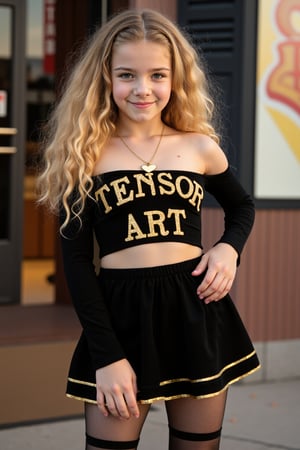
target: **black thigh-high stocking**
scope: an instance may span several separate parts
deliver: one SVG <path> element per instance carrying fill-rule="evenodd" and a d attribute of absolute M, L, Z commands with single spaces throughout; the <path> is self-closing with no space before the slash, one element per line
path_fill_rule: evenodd
<path fill-rule="evenodd" d="M 169 426 L 169 450 L 218 450 L 220 445 L 220 438 L 225 408 L 227 392 L 222 392 L 216 396 L 202 399 L 185 398 L 168 401 L 166 403 L 166 408 L 168 416 Z"/>
<path fill-rule="evenodd" d="M 126 420 L 121 420 L 110 415 L 106 417 L 102 414 L 96 405 L 85 403 L 86 445 L 86 450 L 95 450 L 100 449 L 109 450 L 116 450 L 120 449 L 127 450 L 136 450 L 141 430 L 149 410 L 149 405 L 139 405 L 140 411 L 140 415 L 139 419 L 133 418 Z"/>

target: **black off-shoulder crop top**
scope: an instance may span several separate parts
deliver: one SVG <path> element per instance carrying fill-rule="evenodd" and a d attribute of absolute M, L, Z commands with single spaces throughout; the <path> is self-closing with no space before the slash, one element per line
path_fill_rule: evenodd
<path fill-rule="evenodd" d="M 84 334 L 95 369 L 102 367 L 125 357 L 123 350 L 112 328 L 101 290 L 100 290 L 93 262 L 94 254 L 94 231 L 100 248 L 100 256 L 137 245 L 154 242 L 178 241 L 201 247 L 201 209 L 205 191 L 211 192 L 224 210 L 224 232 L 218 241 L 230 244 L 240 254 L 252 228 L 254 217 L 254 202 L 228 168 L 224 173 L 209 176 L 189 171 L 170 170 L 156 171 L 147 174 L 139 171 L 114 171 L 93 177 L 94 184 L 91 194 L 91 198 L 87 198 L 84 211 L 81 217 L 82 222 L 73 217 L 63 232 L 61 240 L 65 274 L 75 309 L 84 330 Z M 65 211 L 61 207 L 60 224 L 65 221 Z M 76 191 L 70 202 L 76 198 Z"/>
<path fill-rule="evenodd" d="M 94 186 L 90 197 L 86 201 L 86 205 L 82 220 L 89 221 L 92 225 L 100 250 L 101 257 L 119 250 L 147 243 L 172 241 L 188 243 L 202 248 L 201 235 L 201 212 L 205 191 L 210 192 L 221 205 L 225 213 L 225 225 L 224 234 L 218 242 L 226 242 L 233 246 L 236 250 L 240 254 L 252 227 L 254 215 L 254 206 L 252 200 L 228 168 L 225 172 L 217 175 L 203 175 L 197 172 L 173 170 L 156 171 L 149 173 L 138 171 L 119 170 L 109 172 L 93 177 Z M 80 232 L 80 223 L 76 219 L 70 223 L 64 234 L 72 239 Z"/>
<path fill-rule="evenodd" d="M 171 241 L 184 242 L 197 246 L 201 246 L 201 207 L 204 194 L 204 180 L 201 174 L 179 171 L 157 171 L 148 173 L 133 171 L 117 171 L 106 173 L 94 179 L 93 197 L 96 201 L 94 208 L 94 225 L 95 233 L 100 249 L 101 256 L 126 248 L 147 243 Z"/>

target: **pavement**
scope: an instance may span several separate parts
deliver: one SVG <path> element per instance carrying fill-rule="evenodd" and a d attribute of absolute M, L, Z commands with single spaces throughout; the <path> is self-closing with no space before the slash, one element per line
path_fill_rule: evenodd
<path fill-rule="evenodd" d="M 241 382 L 230 387 L 223 427 L 221 450 L 300 450 L 300 378 L 284 381 L 257 383 Z M 83 418 L 74 419 L 2 429 L 0 431 L 0 450 L 84 450 L 84 422 Z M 167 450 L 168 435 L 166 417 L 163 403 L 156 403 L 149 414 L 141 436 L 139 450 Z"/>

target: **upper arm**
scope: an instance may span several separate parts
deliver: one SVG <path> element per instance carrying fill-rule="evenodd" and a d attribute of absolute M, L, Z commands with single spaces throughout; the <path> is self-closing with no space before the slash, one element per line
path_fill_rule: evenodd
<path fill-rule="evenodd" d="M 226 156 L 224 152 L 218 144 L 214 140 L 207 136 L 202 136 L 201 143 L 201 153 L 203 160 L 205 168 L 205 175 L 211 175 L 221 173 L 227 169 L 228 165 L 228 161 Z"/>

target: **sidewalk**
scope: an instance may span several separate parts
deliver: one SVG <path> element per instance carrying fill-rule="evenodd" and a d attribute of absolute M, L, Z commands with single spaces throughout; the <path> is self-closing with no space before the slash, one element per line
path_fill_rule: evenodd
<path fill-rule="evenodd" d="M 235 384 L 230 388 L 223 428 L 223 438 L 220 450 L 300 450 L 300 379 L 281 382 Z M 0 450 L 84 450 L 84 419 L 75 419 L 30 426 L 13 428 L 0 430 Z M 163 404 L 158 403 L 150 412 L 143 430 L 139 450 L 167 450 L 167 432 L 166 419 Z"/>

